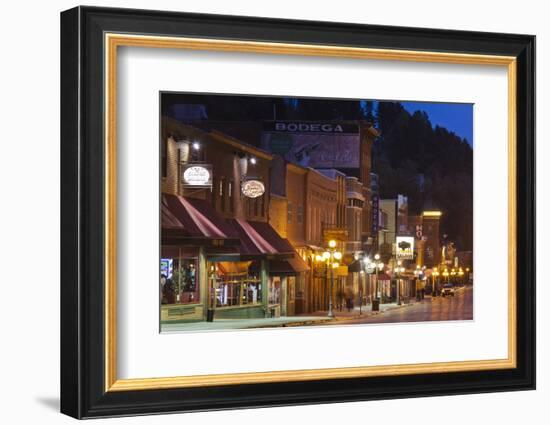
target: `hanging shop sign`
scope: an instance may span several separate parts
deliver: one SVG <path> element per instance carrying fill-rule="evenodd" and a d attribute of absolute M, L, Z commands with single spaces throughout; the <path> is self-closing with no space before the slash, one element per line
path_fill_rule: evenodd
<path fill-rule="evenodd" d="M 200 187 L 208 188 L 212 187 L 212 165 L 208 164 L 203 164 L 199 165 L 195 164 L 184 164 L 181 169 L 182 177 L 182 183 L 184 187 L 193 187 L 197 188 Z"/>
<path fill-rule="evenodd" d="M 396 255 L 397 259 L 404 260 L 410 260 L 414 259 L 414 237 L 406 236 L 396 236 Z"/>
<path fill-rule="evenodd" d="M 263 182 L 259 180 L 255 179 L 251 179 L 243 182 L 241 190 L 243 195 L 250 198 L 256 198 L 262 196 L 265 192 L 265 186 Z"/>

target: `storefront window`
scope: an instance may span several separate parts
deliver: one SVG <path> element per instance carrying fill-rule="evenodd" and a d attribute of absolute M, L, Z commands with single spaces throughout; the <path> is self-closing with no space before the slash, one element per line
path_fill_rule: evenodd
<path fill-rule="evenodd" d="M 243 306 L 255 304 L 261 304 L 261 287 L 259 274 L 250 271 L 252 263 L 252 261 L 241 261 L 239 262 L 208 262 L 210 297 L 210 306 L 214 306 L 217 308 L 226 307 Z"/>
<path fill-rule="evenodd" d="M 280 304 L 281 296 L 281 278 L 277 276 L 276 276 L 269 278 L 269 296 L 268 300 L 269 304 Z"/>
<path fill-rule="evenodd" d="M 291 301 L 295 299 L 296 278 L 297 277 L 291 276 L 287 278 L 288 292 L 288 297 Z"/>
<path fill-rule="evenodd" d="M 198 277 L 198 260 L 195 258 L 180 258 L 182 259 L 163 258 L 161 261 L 161 304 L 191 304 L 200 302 L 200 295 Z"/>

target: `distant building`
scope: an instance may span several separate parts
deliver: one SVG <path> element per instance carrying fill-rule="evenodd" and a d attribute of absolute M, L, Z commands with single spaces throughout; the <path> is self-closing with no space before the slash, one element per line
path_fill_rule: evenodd
<path fill-rule="evenodd" d="M 395 245 L 397 233 L 397 199 L 380 199 L 379 204 L 382 217 L 385 219 L 385 226 L 380 228 L 378 234 L 378 250 L 384 261 L 388 262 L 393 256 L 395 251 Z"/>
<path fill-rule="evenodd" d="M 440 232 L 440 221 L 442 213 L 437 210 L 427 210 L 422 212 L 422 239 L 424 242 L 424 249 L 423 262 L 426 267 L 434 267 L 441 263 Z"/>

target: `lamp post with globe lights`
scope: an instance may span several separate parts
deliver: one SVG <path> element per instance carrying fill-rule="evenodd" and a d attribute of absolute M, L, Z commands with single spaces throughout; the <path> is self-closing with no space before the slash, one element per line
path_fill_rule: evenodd
<path fill-rule="evenodd" d="M 462 268 L 459 268 L 458 272 L 457 273 L 459 277 L 459 281 L 461 286 L 464 286 L 464 272 Z"/>
<path fill-rule="evenodd" d="M 379 271 L 382 271 L 384 267 L 384 263 L 380 260 L 380 256 L 377 252 L 374 257 L 374 261 L 371 261 L 370 258 L 366 257 L 363 260 L 368 273 L 370 274 L 375 273 L 376 275 L 375 293 L 376 291 L 375 298 L 372 304 L 372 310 L 375 311 L 379 310 L 380 297 L 379 276 Z"/>
<path fill-rule="evenodd" d="M 450 282 L 449 281 L 449 274 L 448 269 L 444 269 L 443 273 L 442 271 L 442 275 L 445 279 L 446 277 L 446 283 Z"/>
<path fill-rule="evenodd" d="M 439 273 L 438 269 L 434 269 L 432 273 L 432 297 L 437 296 L 437 286 L 436 288 L 437 282 L 436 278 L 437 279 L 439 275 Z"/>
<path fill-rule="evenodd" d="M 398 305 L 402 305 L 401 298 L 400 289 L 401 282 L 400 275 L 405 272 L 405 267 L 402 266 L 402 262 L 398 259 L 397 264 L 397 265 L 394 270 L 396 274 L 397 278 L 396 287 L 396 300 Z"/>
<path fill-rule="evenodd" d="M 422 270 L 420 265 L 417 265 L 415 270 L 414 271 L 415 281 L 414 283 L 415 285 L 416 299 L 419 300 L 419 283 L 420 277 L 422 273 Z"/>
<path fill-rule="evenodd" d="M 328 282 L 328 275 L 330 269 L 330 279 L 329 296 L 328 317 L 332 318 L 334 317 L 333 308 L 333 297 L 334 275 L 334 269 L 339 268 L 339 262 L 342 258 L 342 253 L 335 248 L 337 244 L 335 240 L 330 240 L 328 243 L 328 249 L 321 255 L 316 255 L 316 262 L 325 262 L 326 272 L 326 279 Z"/>

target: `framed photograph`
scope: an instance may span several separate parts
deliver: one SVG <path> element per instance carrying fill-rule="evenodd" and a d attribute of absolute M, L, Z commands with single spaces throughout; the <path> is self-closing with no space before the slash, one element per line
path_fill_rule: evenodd
<path fill-rule="evenodd" d="M 61 412 L 79 418 L 535 389 L 535 243 L 534 36 L 86 7 L 78 7 L 61 13 L 61 222 Z"/>

